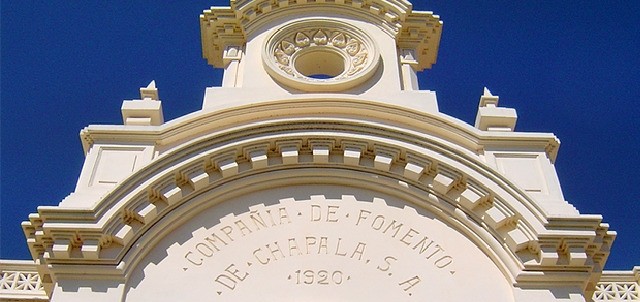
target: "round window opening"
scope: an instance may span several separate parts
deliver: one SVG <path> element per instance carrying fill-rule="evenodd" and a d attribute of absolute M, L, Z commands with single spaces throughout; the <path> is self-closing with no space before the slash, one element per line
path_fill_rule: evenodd
<path fill-rule="evenodd" d="M 296 56 L 294 63 L 295 69 L 304 76 L 315 79 L 329 79 L 334 78 L 342 74 L 345 70 L 345 60 L 343 56 L 336 52 L 331 51 L 327 49 L 311 49 Z"/>
<path fill-rule="evenodd" d="M 277 81 L 288 86 L 305 91 L 324 92 L 342 91 L 364 83 L 372 77 L 380 64 L 381 58 L 378 48 L 372 39 L 362 30 L 350 24 L 341 21 L 310 18 L 292 22 L 273 32 L 265 41 L 262 55 L 263 63 L 267 72 Z"/>

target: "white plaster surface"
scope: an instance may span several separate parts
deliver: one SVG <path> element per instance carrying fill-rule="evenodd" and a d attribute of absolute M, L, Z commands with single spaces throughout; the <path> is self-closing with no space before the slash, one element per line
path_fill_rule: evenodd
<path fill-rule="evenodd" d="M 203 296 L 219 301 L 426 301 L 514 301 L 510 283 L 487 255 L 466 237 L 439 220 L 437 216 L 388 195 L 345 187 L 329 186 L 300 186 L 274 189 L 243 196 L 206 209 L 175 229 L 155 247 L 133 272 L 126 289 L 126 301 L 161 301 L 196 300 Z"/>
<path fill-rule="evenodd" d="M 122 103 L 123 125 L 89 126 L 81 135 L 87 156 L 75 191 L 56 207 L 42 207 L 23 224 L 35 262 L 29 268 L 40 294 L 51 294 L 51 301 L 537 301 L 584 301 L 594 290 L 597 297 L 622 296 L 627 289 L 638 291 L 637 278 L 625 273 L 595 287 L 615 235 L 598 215 L 581 215 L 564 199 L 554 166 L 559 141 L 552 134 L 515 132 L 516 110 L 497 107 L 499 98 L 486 89 L 480 100 L 476 128 L 439 112 L 435 92 L 419 89 L 414 73 L 435 64 L 441 22 L 432 13 L 410 12 L 409 2 L 397 0 L 351 1 L 294 1 L 234 1 L 237 11 L 217 7 L 201 16 L 204 54 L 212 65 L 225 69 L 222 87 L 207 87 L 202 110 L 165 123 L 155 82 L 140 90 L 141 99 Z M 349 23 L 349 30 L 362 30 L 363 53 L 379 63 L 363 80 L 336 90 L 318 90 L 274 77 L 265 68 L 271 58 L 262 55 L 267 39 L 284 26 L 312 23 L 339 33 L 339 24 Z M 5 285 L 21 275 L 9 271 L 2 276 Z M 324 48 L 328 54 L 344 53 L 339 49 Z M 313 47 L 330 47 L 320 38 Z M 344 67 L 357 65 L 347 58 Z"/>

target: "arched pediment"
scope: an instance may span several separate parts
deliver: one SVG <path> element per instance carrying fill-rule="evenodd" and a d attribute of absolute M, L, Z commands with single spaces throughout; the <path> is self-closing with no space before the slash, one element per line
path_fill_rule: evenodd
<path fill-rule="evenodd" d="M 24 227 L 31 239 L 32 252 L 39 253 L 50 266 L 54 275 L 89 264 L 104 264 L 99 268 L 86 266 L 88 274 L 128 277 L 154 245 L 183 220 L 234 196 L 286 185 L 339 184 L 385 194 L 405 201 L 407 205 L 433 214 L 467 238 L 495 264 L 507 279 L 519 284 L 547 282 L 549 275 L 555 274 L 562 280 L 586 286 L 590 277 L 584 273 L 597 271 L 601 249 L 606 249 L 611 240 L 599 216 L 582 216 L 560 219 L 546 217 L 543 210 L 517 185 L 479 160 L 467 147 L 446 142 L 439 134 L 438 128 L 458 128 L 457 134 L 474 134 L 455 124 L 435 123 L 436 119 L 423 114 L 422 119 L 432 123 L 419 124 L 414 116 L 404 116 L 403 122 L 391 123 L 384 116 L 398 114 L 391 110 L 361 120 L 357 116 L 381 111 L 364 109 L 348 116 L 329 118 L 312 112 L 322 106 L 328 110 L 332 107 L 323 102 L 312 102 L 295 109 L 295 117 L 284 114 L 269 117 L 268 106 L 212 114 L 159 131 L 155 136 L 162 137 L 169 133 L 199 137 L 188 140 L 179 139 L 158 158 L 120 183 L 91 210 L 41 208 Z M 227 119 L 236 119 L 235 127 L 222 127 L 205 135 L 195 130 L 210 127 L 205 121 L 226 123 Z M 592 231 L 571 232 L 577 224 Z M 566 269 L 561 274 L 552 272 L 558 265 Z M 459 135 L 459 139 L 473 142 L 473 137 Z M 543 280 L 538 272 L 546 272 Z M 278 102 L 273 110 L 284 105 Z"/>

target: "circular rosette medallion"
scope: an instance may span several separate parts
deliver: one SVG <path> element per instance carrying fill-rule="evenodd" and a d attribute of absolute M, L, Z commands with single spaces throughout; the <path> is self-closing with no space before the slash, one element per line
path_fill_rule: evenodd
<path fill-rule="evenodd" d="M 338 91 L 348 89 L 360 84 L 367 80 L 375 73 L 380 61 L 379 51 L 371 38 L 358 28 L 343 22 L 315 19 L 308 19 L 291 23 L 279 29 L 267 38 L 263 52 L 263 61 L 267 71 L 274 79 L 283 84 L 294 88 L 309 91 Z"/>

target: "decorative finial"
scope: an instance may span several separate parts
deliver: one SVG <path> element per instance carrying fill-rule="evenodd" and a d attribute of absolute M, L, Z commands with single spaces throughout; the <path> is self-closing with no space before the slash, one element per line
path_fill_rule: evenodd
<path fill-rule="evenodd" d="M 479 107 L 497 107 L 499 98 L 498 96 L 494 96 L 491 92 L 487 87 L 484 87 L 483 94 L 480 99 L 480 102 Z"/>
<path fill-rule="evenodd" d="M 512 132 L 515 128 L 517 117 L 516 109 L 508 108 L 499 108 L 498 103 L 499 97 L 492 94 L 490 90 L 486 87 L 484 87 L 483 94 L 480 98 L 478 111 L 476 116 L 475 127 L 483 131 Z"/>
<path fill-rule="evenodd" d="M 140 90 L 140 96 L 142 100 L 146 99 L 159 100 L 159 97 L 158 90 L 156 87 L 155 80 L 152 80 L 147 87 L 141 87 Z"/>
<path fill-rule="evenodd" d="M 156 87 L 155 81 L 151 81 L 147 87 L 140 87 L 140 100 L 124 100 L 121 108 L 124 125 L 141 126 L 158 126 L 164 123 L 162 108 L 162 103 L 159 99 L 158 90 Z"/>

